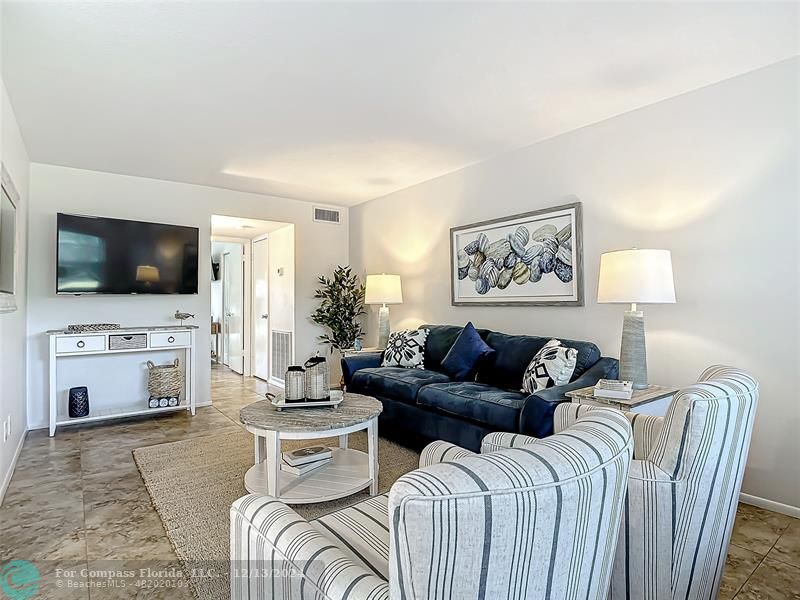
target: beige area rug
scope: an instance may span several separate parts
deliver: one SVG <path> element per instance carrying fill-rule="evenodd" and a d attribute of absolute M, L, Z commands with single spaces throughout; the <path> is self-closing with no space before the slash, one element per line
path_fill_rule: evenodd
<path fill-rule="evenodd" d="M 229 508 L 234 501 L 247 493 L 243 484 L 244 474 L 253 463 L 253 435 L 244 431 L 198 438 L 135 449 L 134 458 L 156 510 L 160 516 L 167 534 L 186 573 L 190 573 L 192 591 L 198 600 L 226 600 L 230 598 L 228 577 L 219 571 L 227 568 L 229 553 Z M 382 438 L 379 442 L 379 492 L 386 493 L 398 477 L 418 467 L 419 454 Z M 363 500 L 369 496 L 366 490 L 357 494 L 331 502 L 293 506 L 294 510 L 307 519 L 313 519 Z M 283 450 L 300 447 L 314 443 L 324 443 L 334 446 L 338 445 L 337 439 L 315 441 L 301 440 L 283 441 Z M 367 447 L 365 432 L 358 432 L 350 436 L 349 447 L 366 451 Z M 204 577 L 208 569 L 214 569 L 214 577 Z"/>

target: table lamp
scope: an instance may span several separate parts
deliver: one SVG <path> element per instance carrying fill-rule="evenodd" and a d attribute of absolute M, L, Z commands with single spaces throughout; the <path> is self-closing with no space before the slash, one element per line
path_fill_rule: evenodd
<path fill-rule="evenodd" d="M 154 283 L 158 283 L 160 280 L 160 275 L 158 267 L 147 265 L 139 265 L 136 269 L 136 281 L 142 283 L 146 286 L 149 286 Z"/>
<path fill-rule="evenodd" d="M 631 309 L 624 314 L 620 359 L 620 379 L 632 381 L 634 389 L 644 389 L 648 388 L 644 319 L 643 312 L 637 309 L 637 304 L 646 303 L 676 303 L 670 251 L 655 249 L 633 249 L 607 252 L 601 255 L 598 291 L 598 303 L 631 303 Z"/>
<path fill-rule="evenodd" d="M 397 304 L 402 303 L 402 294 L 400 276 L 387 274 L 367 275 L 365 297 L 365 304 L 380 304 L 378 327 L 378 349 L 385 349 L 388 342 L 390 330 L 388 304 Z"/>

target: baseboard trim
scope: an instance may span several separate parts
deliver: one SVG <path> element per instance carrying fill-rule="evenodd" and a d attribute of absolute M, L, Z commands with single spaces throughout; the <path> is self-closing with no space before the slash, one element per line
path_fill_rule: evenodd
<path fill-rule="evenodd" d="M 748 494 L 740 493 L 740 501 L 743 503 L 787 515 L 796 518 L 800 518 L 800 507 L 796 507 L 771 500 Z"/>
<path fill-rule="evenodd" d="M 2 506 L 6 492 L 9 486 L 15 470 L 16 464 L 22 450 L 27 434 L 27 430 L 23 432 L 23 433 L 15 450 L 14 455 L 7 473 L 5 475 L 2 483 L 2 487 L 0 487 L 0 506 Z"/>
<path fill-rule="evenodd" d="M 46 422 L 44 423 L 28 424 L 28 431 L 32 431 L 42 429 L 48 429 L 50 424 Z M 212 406 L 212 401 L 206 401 L 208 402 L 196 403 L 196 408 L 210 406 Z M 104 422 L 109 422 L 113 423 L 115 419 L 110 419 Z M 70 427 L 75 425 L 65 425 L 61 427 Z"/>

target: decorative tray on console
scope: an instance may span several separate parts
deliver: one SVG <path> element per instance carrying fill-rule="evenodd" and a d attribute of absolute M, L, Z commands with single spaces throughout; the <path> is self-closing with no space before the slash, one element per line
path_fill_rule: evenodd
<path fill-rule="evenodd" d="M 278 411 L 285 409 L 300 408 L 325 407 L 337 407 L 343 400 L 343 394 L 341 391 L 331 390 L 329 399 L 324 401 L 310 400 L 293 401 L 287 402 L 282 394 L 275 395 L 270 393 L 265 394 L 267 398 Z"/>

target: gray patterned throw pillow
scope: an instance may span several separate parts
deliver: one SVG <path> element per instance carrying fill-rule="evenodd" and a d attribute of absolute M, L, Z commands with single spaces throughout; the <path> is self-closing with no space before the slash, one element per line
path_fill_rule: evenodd
<path fill-rule="evenodd" d="M 395 367 L 414 368 L 424 369 L 424 350 L 429 331 L 428 329 L 418 329 L 416 330 L 404 330 L 391 332 L 388 339 L 387 347 L 383 354 L 382 366 L 387 367 L 391 366 Z"/>
<path fill-rule="evenodd" d="M 551 339 L 535 355 L 526 369 L 523 377 L 522 392 L 532 394 L 542 389 L 565 384 L 569 382 L 575 369 L 578 353 L 576 349 L 564 347 L 558 339 Z"/>

